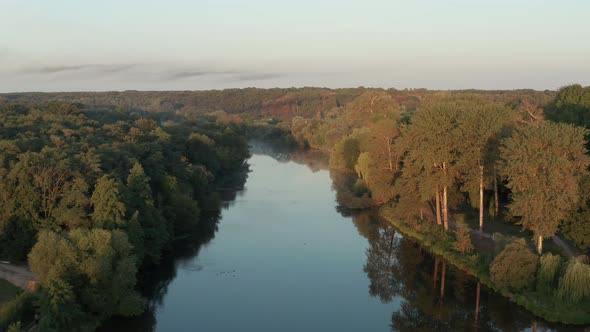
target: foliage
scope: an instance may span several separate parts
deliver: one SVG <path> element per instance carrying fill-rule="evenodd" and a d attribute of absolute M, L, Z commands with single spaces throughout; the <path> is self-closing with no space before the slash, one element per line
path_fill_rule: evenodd
<path fill-rule="evenodd" d="M 560 231 L 565 237 L 569 239 L 578 247 L 584 250 L 590 248 L 590 175 L 586 175 L 581 178 L 580 185 L 580 196 L 578 204 L 571 210 L 569 214 L 564 220 L 560 226 Z"/>
<path fill-rule="evenodd" d="M 454 246 L 455 250 L 461 253 L 467 253 L 471 252 L 474 248 L 471 240 L 470 231 L 471 231 L 468 225 L 463 221 L 456 221 L 455 237 L 456 239 Z"/>
<path fill-rule="evenodd" d="M 121 201 L 119 185 L 117 181 L 105 175 L 99 179 L 90 200 L 93 210 L 92 219 L 96 227 L 111 229 L 124 226 L 125 204 Z"/>
<path fill-rule="evenodd" d="M 590 87 L 583 87 L 580 85 L 576 84 L 561 88 L 554 100 L 545 111 L 548 118 L 554 121 L 573 124 L 587 128 L 590 128 Z"/>
<path fill-rule="evenodd" d="M 347 136 L 335 145 L 331 154 L 330 155 L 330 167 L 334 169 L 349 170 L 353 170 L 356 164 L 358 157 L 360 153 L 358 139 L 353 137 Z"/>
<path fill-rule="evenodd" d="M 560 298 L 575 303 L 580 302 L 581 300 L 590 298 L 590 266 L 586 264 L 582 263 L 575 259 L 571 259 L 568 264 L 563 275 L 560 280 L 557 293 Z"/>
<path fill-rule="evenodd" d="M 539 268 L 537 278 L 537 288 L 541 290 L 549 291 L 553 289 L 553 286 L 561 266 L 561 257 L 558 255 L 554 255 L 550 253 L 544 253 L 540 258 L 539 263 Z"/>
<path fill-rule="evenodd" d="M 12 301 L 4 303 L 0 307 L 0 330 L 4 331 L 11 325 L 20 322 L 30 321 L 33 317 L 35 310 L 35 296 L 32 294 L 27 292 L 23 292 L 12 300 Z"/>
<path fill-rule="evenodd" d="M 577 203 L 579 194 L 579 181 L 589 164 L 584 145 L 584 129 L 569 125 L 544 122 L 537 127 L 527 126 L 518 130 L 509 138 L 505 140 L 501 152 L 503 162 L 502 173 L 508 180 L 508 186 L 512 191 L 512 202 L 509 207 L 510 215 L 520 217 L 520 223 L 524 227 L 533 231 L 537 236 L 545 238 L 552 236 L 557 230 L 560 223 L 567 215 L 570 209 Z"/>
<path fill-rule="evenodd" d="M 490 266 L 490 274 L 491 280 L 496 286 L 504 289 L 519 290 L 531 285 L 534 279 L 538 263 L 538 257 L 529 250 L 524 239 L 517 239 L 508 244 L 499 255 L 495 257 Z"/>
<path fill-rule="evenodd" d="M 91 330 L 96 327 L 101 320 L 115 314 L 122 315 L 133 315 L 142 312 L 143 301 L 134 289 L 136 268 L 134 259 L 131 255 L 131 247 L 124 232 L 119 230 L 110 231 L 98 229 L 88 230 L 77 229 L 64 234 L 45 231 L 39 234 L 39 240 L 29 255 L 30 268 L 39 278 L 42 288 L 40 296 L 41 310 L 43 317 L 42 326 L 62 330 L 76 329 L 82 321 L 86 329 Z"/>

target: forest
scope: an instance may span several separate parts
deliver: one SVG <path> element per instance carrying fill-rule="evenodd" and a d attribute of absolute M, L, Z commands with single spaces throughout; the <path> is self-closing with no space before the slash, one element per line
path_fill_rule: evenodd
<path fill-rule="evenodd" d="M 508 91 L 454 91 L 312 88 L 193 91 L 38 93 L 0 94 L 0 201 L 0 259 L 27 262 L 40 281 L 38 293 L 24 293 L 0 310 L 0 329 L 11 326 L 15 332 L 37 312 L 44 330 L 93 330 L 111 315 L 136 315 L 146 303 L 135 288 L 142 270 L 158 264 L 163 253 L 197 227 L 201 214 L 220 209 L 217 189 L 230 186 L 233 180 L 246 177 L 249 139 L 277 140 L 327 154 L 338 205 L 351 210 L 378 209 L 381 216 L 405 234 L 420 241 L 434 253 L 478 278 L 481 282 L 547 320 L 573 324 L 590 324 L 590 187 L 589 160 L 590 88 L 572 84 L 557 91 L 512 90 Z"/>
<path fill-rule="evenodd" d="M 144 311 L 145 301 L 136 290 L 138 273 L 160 263 L 162 253 L 197 229 L 202 214 L 219 209 L 218 187 L 230 186 L 237 179 L 245 177 L 247 169 L 245 161 L 249 154 L 246 141 L 238 128 L 230 124 L 222 124 L 214 117 L 202 118 L 175 123 L 168 121 L 164 126 L 157 117 L 145 112 L 98 109 L 59 102 L 8 103 L 0 104 L 0 214 L 0 258 L 10 261 L 28 261 L 31 271 L 38 276 L 40 289 L 34 296 L 24 292 L 11 303 L 3 305 L 0 312 L 0 330 L 5 330 L 10 324 L 15 331 L 20 323 L 23 329 L 37 310 L 43 331 L 93 331 L 104 320 L 113 315 L 135 315 Z"/>

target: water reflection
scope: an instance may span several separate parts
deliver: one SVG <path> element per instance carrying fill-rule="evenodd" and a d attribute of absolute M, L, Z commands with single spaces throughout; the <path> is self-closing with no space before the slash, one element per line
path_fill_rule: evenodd
<path fill-rule="evenodd" d="M 370 280 L 369 294 L 384 303 L 394 303 L 398 308 L 393 311 L 391 318 L 391 331 L 525 331 L 529 330 L 548 331 L 579 331 L 580 327 L 570 327 L 558 324 L 551 324 L 535 318 L 532 314 L 483 286 L 472 277 L 448 264 L 441 258 L 432 255 L 419 244 L 402 236 L 390 225 L 380 220 L 371 213 L 362 213 L 354 216 L 353 220 L 360 234 L 369 240 L 364 270 Z"/>

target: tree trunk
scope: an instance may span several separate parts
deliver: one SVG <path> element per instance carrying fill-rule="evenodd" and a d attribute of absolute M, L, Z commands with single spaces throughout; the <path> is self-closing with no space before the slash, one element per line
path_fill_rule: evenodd
<path fill-rule="evenodd" d="M 495 217 L 497 218 L 499 214 L 499 196 L 498 191 L 497 174 L 497 170 L 495 165 L 494 168 L 494 200 L 495 206 L 494 204 L 495 212 Z"/>
<path fill-rule="evenodd" d="M 423 208 L 420 208 L 420 219 L 423 220 L 424 220 L 424 215 Z"/>
<path fill-rule="evenodd" d="M 479 230 L 481 234 L 483 232 L 484 216 L 484 166 L 480 165 L 480 169 L 479 190 Z"/>
<path fill-rule="evenodd" d="M 443 218 L 444 228 L 445 231 L 448 231 L 449 226 L 448 213 L 448 191 L 447 186 L 444 186 L 443 190 L 442 207 Z"/>
<path fill-rule="evenodd" d="M 441 197 L 440 191 L 437 190 L 435 199 L 436 203 L 435 205 L 436 213 L 436 223 L 439 225 L 441 225 L 441 212 L 440 214 L 441 208 L 441 204 L 440 195 Z"/>
<path fill-rule="evenodd" d="M 388 154 L 389 158 L 388 159 L 389 169 L 392 173 L 393 171 L 393 163 L 392 158 L 393 160 L 391 145 L 391 141 L 389 138 L 385 138 L 385 142 L 388 150 Z"/>
<path fill-rule="evenodd" d="M 537 250 L 539 254 L 542 254 L 543 244 L 543 237 L 540 235 L 539 234 L 537 241 Z"/>
<path fill-rule="evenodd" d="M 449 226 L 448 213 L 448 188 L 446 184 L 445 184 L 443 188 L 442 209 L 443 216 L 444 230 L 448 231 Z M 446 177 L 447 171 L 446 166 L 446 162 L 443 162 L 443 169 L 445 176 L 445 180 L 446 182 Z"/>

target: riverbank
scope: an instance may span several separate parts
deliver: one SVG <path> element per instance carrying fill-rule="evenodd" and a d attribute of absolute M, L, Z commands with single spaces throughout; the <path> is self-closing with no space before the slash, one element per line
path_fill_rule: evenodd
<path fill-rule="evenodd" d="M 380 217 L 390 223 L 405 235 L 419 242 L 434 254 L 443 258 L 453 265 L 476 278 L 484 285 L 528 310 L 535 315 L 551 322 L 578 325 L 590 324 L 590 306 L 585 303 L 572 304 L 566 303 L 537 291 L 526 291 L 516 294 L 495 287 L 491 281 L 488 270 L 491 258 L 481 254 L 465 255 L 453 250 L 448 235 L 434 235 L 427 231 L 419 232 L 413 228 L 394 217 L 392 206 L 382 206 L 379 212 Z"/>

